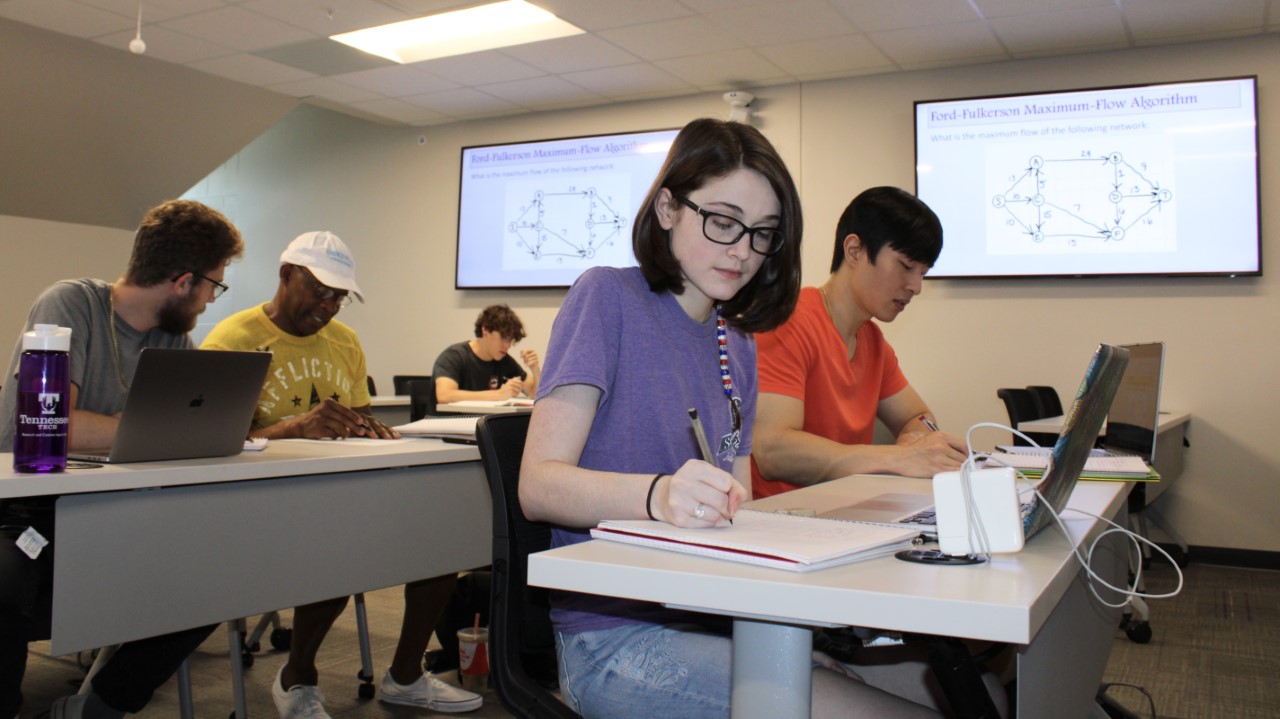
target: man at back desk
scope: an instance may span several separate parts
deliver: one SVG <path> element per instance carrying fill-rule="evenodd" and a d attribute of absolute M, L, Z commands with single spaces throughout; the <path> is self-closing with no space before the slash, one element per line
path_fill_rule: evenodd
<path fill-rule="evenodd" d="M 177 200 L 161 204 L 146 213 L 137 232 L 125 275 L 112 284 L 96 279 L 63 280 L 46 289 L 31 308 L 27 324 L 48 323 L 71 328 L 71 402 L 69 444 L 72 449 L 93 449 L 111 445 L 141 351 L 149 347 L 191 349 L 190 331 L 199 315 L 228 287 L 222 282 L 227 264 L 242 254 L 241 233 L 220 213 L 197 202 Z M 52 593 L 55 496 L 4 500 L 0 509 L 0 717 L 15 717 L 22 702 L 21 687 L 26 665 L 28 641 L 48 636 Z M 210 625 L 124 644 L 92 680 L 90 693 L 57 699 L 51 710 L 52 717 L 120 717 L 143 710 L 156 689 L 174 674 L 181 663 L 216 627 Z M 17 383 L 13 379 L 22 350 L 20 338 L 0 393 L 0 451 L 12 451 Z M 28 527 L 51 541 L 35 558 L 23 553 L 14 542 Z"/>
<path fill-rule="evenodd" d="M 527 348 L 521 352 L 521 360 L 529 367 L 526 372 L 510 354 L 511 346 L 526 337 L 523 325 L 518 316 L 505 304 L 487 306 L 476 319 L 474 329 L 475 339 L 449 346 L 437 358 L 432 371 L 438 404 L 472 400 L 503 400 L 522 396 L 535 397 L 540 372 L 540 362 L 536 351 Z"/>
<path fill-rule="evenodd" d="M 271 438 L 395 438 L 400 436 L 371 415 L 364 353 L 354 330 L 334 318 L 354 298 L 364 302 L 355 278 L 355 262 L 347 245 L 333 233 L 322 231 L 301 234 L 281 253 L 277 293 L 270 302 L 239 312 L 217 324 L 202 345 L 203 349 L 268 351 L 273 357 L 250 435 Z M 405 614 L 396 653 L 379 689 L 381 701 L 449 713 L 470 711 L 481 707 L 482 697 L 444 683 L 421 669 L 422 658 L 435 625 L 454 588 L 457 577 L 448 575 L 405 584 Z M 298 718 L 326 719 L 315 660 L 324 638 L 349 601 L 343 596 L 295 608 L 290 656 L 273 680 L 272 695 L 282 719 Z"/>
<path fill-rule="evenodd" d="M 891 323 L 922 290 L 923 278 L 942 250 L 942 227 L 935 213 L 916 197 L 895 187 L 875 187 L 858 194 L 842 214 L 837 227 L 831 275 L 820 288 L 803 288 L 795 313 L 777 330 L 757 335 L 759 394 L 752 462 L 753 497 L 760 498 L 852 474 L 881 473 L 923 477 L 958 468 L 966 453 L 962 439 L 939 430 L 926 404 L 904 377 L 894 352 L 873 320 Z M 871 444 L 877 418 L 897 437 L 894 445 Z"/>

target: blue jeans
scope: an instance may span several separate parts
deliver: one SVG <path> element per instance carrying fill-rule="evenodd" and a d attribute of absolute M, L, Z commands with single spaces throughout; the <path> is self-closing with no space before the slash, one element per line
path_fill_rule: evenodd
<path fill-rule="evenodd" d="M 631 716 L 640 719 L 672 719 L 682 717 L 709 719 L 729 716 L 732 644 L 730 636 L 712 633 L 695 625 L 668 625 L 636 624 L 607 630 L 556 635 L 562 695 L 566 703 L 587 719 L 624 719 Z"/>

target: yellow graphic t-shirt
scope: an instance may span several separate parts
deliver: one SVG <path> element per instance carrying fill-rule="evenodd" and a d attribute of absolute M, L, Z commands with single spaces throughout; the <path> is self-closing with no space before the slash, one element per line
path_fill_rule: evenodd
<path fill-rule="evenodd" d="M 266 315 L 265 304 L 239 312 L 218 323 L 202 343 L 201 349 L 271 352 L 272 360 L 254 418 L 254 428 L 262 428 L 307 412 L 327 397 L 352 408 L 370 405 L 371 400 L 367 389 L 365 357 L 356 334 L 350 327 L 335 319 L 313 336 L 297 337 L 281 331 Z"/>

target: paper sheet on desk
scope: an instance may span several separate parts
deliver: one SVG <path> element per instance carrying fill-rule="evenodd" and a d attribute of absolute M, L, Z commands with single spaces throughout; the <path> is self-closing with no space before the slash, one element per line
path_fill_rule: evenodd
<path fill-rule="evenodd" d="M 280 439 L 274 441 L 283 442 L 321 443 L 334 444 L 359 445 L 386 445 L 401 444 L 412 441 L 415 438 L 387 439 L 382 439 L 363 437 L 352 437 L 341 439 L 312 439 L 298 438 Z"/>

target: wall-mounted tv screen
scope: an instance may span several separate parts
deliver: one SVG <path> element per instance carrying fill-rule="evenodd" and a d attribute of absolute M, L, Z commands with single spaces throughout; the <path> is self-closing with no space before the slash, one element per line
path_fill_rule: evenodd
<path fill-rule="evenodd" d="M 678 131 L 674 129 L 462 148 L 455 287 L 462 289 L 542 287 L 568 287 L 585 270 L 594 266 L 632 266 L 637 264 L 631 249 L 631 230 L 640 205 L 653 182 Z"/>
<path fill-rule="evenodd" d="M 937 213 L 944 227 L 944 250 L 928 276 L 936 278 L 1080 276 L 1261 275 L 1258 135 L 1256 77 L 1237 78 L 1014 95 L 915 102 L 916 194 Z"/>

